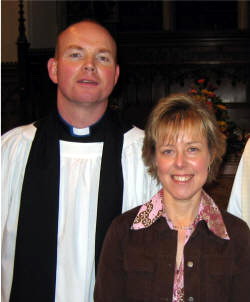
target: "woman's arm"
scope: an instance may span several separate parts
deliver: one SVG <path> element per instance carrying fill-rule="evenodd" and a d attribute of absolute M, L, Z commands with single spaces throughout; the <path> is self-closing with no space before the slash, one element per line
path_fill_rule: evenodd
<path fill-rule="evenodd" d="M 239 234 L 240 239 L 235 246 L 235 250 L 236 252 L 234 261 L 233 272 L 233 276 L 231 285 L 230 302 L 248 301 L 250 294 L 250 230 L 245 224 L 242 229 L 239 229 L 240 235 Z"/>
<path fill-rule="evenodd" d="M 122 241 L 124 240 L 124 236 L 122 234 L 121 225 L 119 222 L 120 216 L 114 220 L 110 227 L 108 231 L 103 245 L 97 272 L 96 282 L 94 296 L 94 301 L 97 302 L 118 302 L 126 301 L 125 293 L 124 288 L 124 280 L 125 276 L 123 268 L 123 258 Z"/>

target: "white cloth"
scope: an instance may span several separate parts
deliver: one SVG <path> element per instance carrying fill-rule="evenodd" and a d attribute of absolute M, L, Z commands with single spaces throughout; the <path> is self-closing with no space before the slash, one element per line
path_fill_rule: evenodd
<path fill-rule="evenodd" d="M 250 228 L 250 138 L 247 142 L 238 167 L 237 170 L 232 189 L 229 202 L 228 209 L 229 212 L 246 221 Z"/>
<path fill-rule="evenodd" d="M 95 278 L 94 260 L 95 248 L 95 232 L 97 208 L 99 178 L 103 143 L 75 143 L 60 141 L 60 185 L 59 208 L 57 275 L 55 302 L 88 302 L 93 301 L 93 293 Z M 36 129 L 32 124 L 11 130 L 2 137 L 2 217 L 1 221 L 2 249 L 2 302 L 8 302 L 12 283 L 15 250 L 15 244 L 22 185 L 25 168 Z M 147 174 L 141 158 L 141 154 L 144 132 L 137 128 L 133 128 L 124 135 L 124 143 L 122 153 L 122 163 L 124 183 L 123 206 L 123 212 L 145 202 L 159 190 L 156 182 Z"/>

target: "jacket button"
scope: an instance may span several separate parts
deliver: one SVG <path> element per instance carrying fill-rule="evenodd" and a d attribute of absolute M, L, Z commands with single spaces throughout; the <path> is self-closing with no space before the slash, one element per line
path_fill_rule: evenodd
<path fill-rule="evenodd" d="M 188 298 L 188 302 L 193 302 L 194 300 L 195 299 L 191 296 L 189 297 Z"/>
<path fill-rule="evenodd" d="M 187 263 L 187 267 L 192 268 L 193 268 L 194 265 L 193 261 L 188 261 Z"/>

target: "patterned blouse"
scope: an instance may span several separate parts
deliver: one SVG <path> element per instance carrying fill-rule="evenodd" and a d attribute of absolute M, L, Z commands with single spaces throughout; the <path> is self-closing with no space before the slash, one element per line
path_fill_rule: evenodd
<path fill-rule="evenodd" d="M 230 240 L 219 209 L 211 198 L 202 190 L 202 196 L 199 208 L 198 213 L 193 223 L 189 228 L 185 229 L 185 244 L 186 244 L 197 225 L 199 221 L 204 220 L 207 224 L 208 228 L 217 236 L 223 239 Z M 143 205 L 141 207 L 132 225 L 131 229 L 137 230 L 150 227 L 159 217 L 164 217 L 168 225 L 171 229 L 175 229 L 171 221 L 167 216 L 167 214 L 164 209 L 163 198 L 163 190 L 161 190 L 155 195 L 154 195 L 150 201 Z M 184 255 L 183 253 L 180 266 L 175 268 L 175 272 L 173 290 L 173 302 L 184 302 Z"/>

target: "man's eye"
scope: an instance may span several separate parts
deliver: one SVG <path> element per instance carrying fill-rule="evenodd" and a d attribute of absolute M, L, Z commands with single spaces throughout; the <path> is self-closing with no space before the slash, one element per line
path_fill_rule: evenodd
<path fill-rule="evenodd" d="M 105 62 L 106 63 L 110 62 L 110 58 L 107 56 L 103 55 L 99 55 L 98 58 L 101 62 Z"/>
<path fill-rule="evenodd" d="M 75 53 L 71 53 L 69 56 L 73 58 L 80 58 L 81 57 L 81 53 L 77 52 L 73 52 Z"/>

